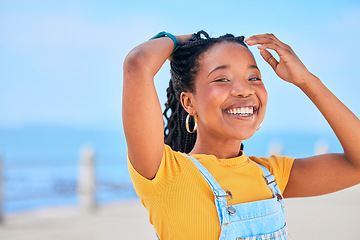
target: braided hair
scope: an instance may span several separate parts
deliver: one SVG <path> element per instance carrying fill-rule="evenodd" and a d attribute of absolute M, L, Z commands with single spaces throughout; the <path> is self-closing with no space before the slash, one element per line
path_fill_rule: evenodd
<path fill-rule="evenodd" d="M 227 41 L 230 42 L 236 42 L 246 47 L 243 36 L 237 37 L 233 37 L 235 35 L 227 34 L 217 38 L 212 38 L 204 31 L 200 31 L 190 37 L 190 40 L 179 43 L 179 47 L 173 55 L 170 64 L 171 77 L 167 91 L 167 101 L 165 104 L 165 108 L 163 115 L 167 122 L 164 131 L 164 138 L 165 144 L 169 145 L 173 150 L 188 153 L 191 151 L 195 144 L 197 134 L 187 132 L 185 124 L 187 114 L 180 101 L 180 94 L 183 92 L 195 92 L 194 85 L 194 80 L 196 75 L 199 70 L 199 60 L 200 56 L 216 43 Z M 191 130 L 194 126 L 194 121 L 189 123 Z M 243 147 L 241 144 L 241 151 Z"/>

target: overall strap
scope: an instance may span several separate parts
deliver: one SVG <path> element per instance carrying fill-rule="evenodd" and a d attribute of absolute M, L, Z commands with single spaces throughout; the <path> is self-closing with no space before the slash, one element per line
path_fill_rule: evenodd
<path fill-rule="evenodd" d="M 231 192 L 227 189 L 223 189 L 206 168 L 195 158 L 185 154 L 182 155 L 189 158 L 193 162 L 205 179 L 213 192 L 215 199 L 215 204 L 218 212 L 219 220 L 221 225 L 229 220 L 227 214 L 223 215 L 223 211 L 220 210 L 225 206 L 231 216 L 233 214 L 237 211 L 231 212 L 233 210 L 231 202 L 232 196 Z M 265 183 L 267 184 L 272 192 L 274 197 L 277 197 L 283 207 L 283 201 L 281 201 L 283 198 L 281 192 L 276 183 L 275 178 L 269 171 L 268 169 L 260 164 L 258 164 L 263 170 Z"/>
<path fill-rule="evenodd" d="M 188 155 L 183 155 L 191 159 L 193 163 L 194 163 L 206 180 L 214 193 L 215 196 L 227 195 L 228 194 L 226 190 L 227 189 L 222 189 L 221 187 L 206 168 L 196 159 Z M 274 197 L 276 196 L 281 199 L 283 198 L 280 190 L 276 183 L 275 178 L 266 167 L 262 165 L 257 163 L 263 170 L 264 174 L 264 179 L 267 185 L 268 185 L 272 192 Z"/>
<path fill-rule="evenodd" d="M 191 159 L 192 161 L 199 170 L 206 180 L 213 192 L 216 197 L 215 193 L 217 193 L 221 195 L 226 195 L 226 192 L 221 187 L 218 183 L 210 173 L 198 160 L 191 156 L 187 155 L 183 155 Z"/>
<path fill-rule="evenodd" d="M 223 189 L 214 178 L 206 168 L 196 159 L 195 158 L 185 154 L 182 154 L 185 156 L 192 160 L 192 161 L 206 180 L 212 191 L 215 197 L 215 203 L 217 210 L 219 218 L 219 219 L 221 226 L 226 219 L 227 221 L 227 216 L 223 216 L 221 209 L 223 205 L 227 206 L 227 198 L 233 199 L 232 198 L 231 192 L 227 189 Z"/>
<path fill-rule="evenodd" d="M 264 174 L 264 178 L 267 185 L 268 185 L 272 192 L 274 197 L 277 197 L 279 201 L 283 199 L 283 197 L 279 188 L 276 183 L 275 177 L 270 172 L 266 167 L 258 163 L 257 163 L 263 170 Z M 283 206 L 283 201 L 281 201 L 282 203 Z"/>

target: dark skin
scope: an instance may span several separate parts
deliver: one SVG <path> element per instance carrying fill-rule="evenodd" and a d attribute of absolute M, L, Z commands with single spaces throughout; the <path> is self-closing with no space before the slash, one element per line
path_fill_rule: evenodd
<path fill-rule="evenodd" d="M 182 105 L 190 115 L 198 115 L 198 137 L 195 145 L 191 153 L 212 154 L 219 158 L 230 158 L 238 155 L 241 141 L 250 137 L 254 134 L 263 120 L 265 114 L 267 99 L 267 94 L 261 79 L 261 74 L 251 53 L 243 46 L 233 43 L 218 43 L 209 49 L 200 59 L 200 69 L 195 79 L 195 93 L 183 92 L 181 96 Z M 360 120 L 328 90 L 318 78 L 309 72 L 290 47 L 279 40 L 271 34 L 253 36 L 245 40 L 249 46 L 257 45 L 263 58 L 274 70 L 279 77 L 301 89 L 317 107 L 332 128 L 343 147 L 345 153 L 337 154 L 327 154 L 300 159 L 296 159 L 293 165 L 288 184 L 284 192 L 284 197 L 303 197 L 320 195 L 340 190 L 360 183 L 360 125 Z M 123 119 L 125 133 L 128 145 L 129 159 L 136 170 L 147 179 L 153 179 L 157 172 L 162 158 L 164 142 L 163 137 L 164 128 L 161 109 L 154 85 L 153 78 L 171 53 L 174 45 L 170 38 L 166 37 L 145 42 L 136 47 L 129 53 L 124 62 Z M 254 109 L 253 113 L 245 117 L 236 118 L 231 112 L 241 109 Z M 272 49 L 279 55 L 280 61 L 276 60 L 267 49 Z M 189 39 L 191 35 L 177 36 L 179 42 Z"/>

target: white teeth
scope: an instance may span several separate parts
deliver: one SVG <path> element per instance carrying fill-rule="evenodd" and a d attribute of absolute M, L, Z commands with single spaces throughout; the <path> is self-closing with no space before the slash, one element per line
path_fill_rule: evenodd
<path fill-rule="evenodd" d="M 248 115 L 253 114 L 253 112 L 254 108 L 252 107 L 242 107 L 240 108 L 235 108 L 227 110 L 227 112 L 229 112 L 231 114 Z"/>

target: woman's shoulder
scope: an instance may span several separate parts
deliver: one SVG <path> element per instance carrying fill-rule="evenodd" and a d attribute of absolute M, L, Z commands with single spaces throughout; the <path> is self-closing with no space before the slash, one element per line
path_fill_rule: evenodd
<path fill-rule="evenodd" d="M 190 159 L 185 156 L 185 154 L 178 151 L 173 150 L 169 145 L 164 144 L 163 156 L 158 170 L 154 178 L 150 180 L 144 177 L 135 170 L 128 158 L 128 167 L 130 175 L 136 191 L 139 196 L 152 196 L 157 194 L 163 191 L 168 185 L 172 183 L 174 179 L 178 176 L 191 161 Z"/>
<path fill-rule="evenodd" d="M 295 160 L 295 158 L 286 156 L 282 156 L 272 155 L 268 157 L 262 157 L 252 156 L 248 157 L 253 161 L 266 167 L 273 174 L 277 174 L 282 173 L 288 171 L 290 171 L 294 160 Z"/>
<path fill-rule="evenodd" d="M 269 157 L 262 157 L 250 156 L 249 158 L 253 161 L 267 168 L 270 172 L 270 173 L 274 175 L 278 185 L 282 192 L 283 192 L 287 184 L 290 174 L 293 163 L 295 159 L 296 158 L 286 156 L 282 156 L 272 155 Z"/>
<path fill-rule="evenodd" d="M 287 162 L 291 162 L 295 159 L 294 157 L 282 156 L 274 155 L 270 155 L 272 156 L 267 157 L 249 156 L 250 159 L 255 162 L 267 166 L 281 165 L 287 163 Z"/>

